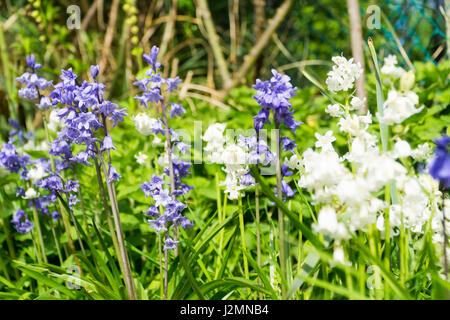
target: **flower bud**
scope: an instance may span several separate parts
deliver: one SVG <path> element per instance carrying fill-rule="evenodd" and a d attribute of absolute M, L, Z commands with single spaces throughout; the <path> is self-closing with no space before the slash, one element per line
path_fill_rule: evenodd
<path fill-rule="evenodd" d="M 94 80 L 96 78 L 99 73 L 99 65 L 91 65 L 90 70 L 91 74 Z"/>
<path fill-rule="evenodd" d="M 415 75 L 413 71 L 411 70 L 409 71 L 404 73 L 401 78 L 400 81 L 400 89 L 403 91 L 410 91 L 413 86 L 415 82 Z"/>

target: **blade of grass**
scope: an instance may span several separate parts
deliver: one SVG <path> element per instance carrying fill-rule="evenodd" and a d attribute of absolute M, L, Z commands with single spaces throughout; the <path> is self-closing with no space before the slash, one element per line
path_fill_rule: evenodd
<path fill-rule="evenodd" d="M 248 252 L 245 252 L 245 256 L 246 255 L 249 262 L 256 272 L 263 283 L 266 290 L 268 290 L 270 293 L 271 298 L 275 300 L 278 298 L 270 283 L 269 279 L 266 276 L 262 269 L 259 267 L 257 263 Z"/>
<path fill-rule="evenodd" d="M 222 261 L 221 262 L 221 267 L 215 280 L 223 278 L 224 273 L 227 266 L 227 263 L 230 257 L 232 250 L 234 246 L 235 241 L 238 234 L 239 230 L 238 226 L 236 226 L 232 236 L 229 241 L 229 244 L 224 257 Z"/>
<path fill-rule="evenodd" d="M 343 295 L 351 299 L 364 300 L 368 300 L 369 298 L 363 295 L 358 292 L 349 289 L 340 285 L 336 285 L 329 282 L 323 280 L 317 279 L 304 275 L 300 275 L 301 278 L 307 283 L 316 287 L 320 287 L 331 292 L 337 293 L 338 294 Z"/>
<path fill-rule="evenodd" d="M 178 251 L 179 256 L 187 277 L 190 283 L 192 288 L 195 292 L 197 295 L 199 299 L 204 300 L 206 300 L 205 299 L 199 288 L 195 279 L 192 275 L 192 272 L 190 268 L 188 263 L 186 263 L 183 252 L 181 246 L 179 246 Z"/>

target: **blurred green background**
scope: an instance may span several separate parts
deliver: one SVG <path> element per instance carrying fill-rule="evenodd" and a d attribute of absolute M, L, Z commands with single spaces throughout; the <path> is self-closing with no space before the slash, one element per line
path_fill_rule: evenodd
<path fill-rule="evenodd" d="M 137 91 L 132 84 L 143 67 L 141 55 L 157 44 L 161 49 L 159 59 L 164 62 L 165 72 L 190 82 L 181 98 L 195 114 L 195 109 L 204 106 L 214 113 L 208 113 L 207 119 L 233 117 L 233 111 L 245 112 L 252 103 L 250 86 L 257 78 L 269 78 L 271 68 L 276 68 L 292 77 L 295 84 L 304 91 L 300 93 L 305 107 L 301 110 L 313 115 L 316 107 L 325 108 L 320 99 L 314 103 L 309 98 L 318 94 L 301 72 L 302 67 L 321 80 L 330 67 L 330 58 L 335 55 L 351 56 L 350 29 L 346 1 L 320 0 L 214 0 L 78 0 L 80 29 L 68 29 L 68 23 L 76 21 L 70 8 L 72 1 L 62 0 L 3 0 L 0 5 L 0 46 L 1 50 L 0 69 L 0 130 L 3 140 L 7 140 L 7 118 L 19 119 L 23 126 L 33 131 L 41 126 L 40 116 L 35 114 L 36 108 L 18 99 L 16 77 L 25 71 L 25 56 L 34 53 L 43 66 L 42 74 L 55 81 L 61 69 L 72 67 L 82 78 L 87 78 L 90 64 L 101 64 L 101 81 L 107 85 L 107 95 L 112 101 L 125 103 L 132 114 L 136 106 L 132 99 Z M 373 1 L 359 0 L 364 39 L 373 38 L 380 57 L 396 53 L 401 66 L 409 67 L 400 50 L 404 50 L 411 61 L 425 63 L 431 70 L 446 59 L 446 28 L 444 14 L 445 0 L 401 0 Z M 211 38 L 212 34 L 204 15 L 210 16 L 229 77 L 235 82 L 227 87 Z M 287 12 L 269 35 L 258 55 L 252 54 L 277 15 L 277 9 L 287 2 L 292 3 Z M 366 22 L 374 17 L 368 7 L 376 4 L 380 10 L 380 29 L 369 29 Z M 250 67 L 242 70 L 249 55 L 252 60 Z M 370 62 L 366 58 L 366 66 L 370 75 Z"/>

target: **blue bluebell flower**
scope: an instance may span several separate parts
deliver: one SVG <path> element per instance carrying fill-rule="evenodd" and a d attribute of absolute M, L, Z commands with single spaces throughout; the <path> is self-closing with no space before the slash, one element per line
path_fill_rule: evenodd
<path fill-rule="evenodd" d="M 178 89 L 178 84 L 179 84 L 183 81 L 177 77 L 175 78 L 170 78 L 166 79 L 167 88 L 166 91 L 173 92 L 174 90 Z"/>
<path fill-rule="evenodd" d="M 73 206 L 77 204 L 76 203 L 80 202 L 80 201 L 75 195 L 71 194 L 70 193 L 68 205 L 71 210 L 73 210 Z"/>
<path fill-rule="evenodd" d="M 174 103 L 170 103 L 171 107 L 169 111 L 171 119 L 172 118 L 174 118 L 176 116 L 182 116 L 180 115 L 186 113 L 186 111 L 182 106 L 182 105 Z"/>
<path fill-rule="evenodd" d="M 287 151 L 294 151 L 295 147 L 296 147 L 295 141 L 290 139 L 291 138 L 286 137 L 282 137 L 281 140 L 283 147 L 284 150 Z"/>
<path fill-rule="evenodd" d="M 165 244 L 164 248 L 165 252 L 167 250 L 172 250 L 177 248 L 177 243 L 178 245 L 179 241 L 176 241 L 171 238 L 172 237 L 167 237 L 165 240 Z"/>
<path fill-rule="evenodd" d="M 161 135 L 166 138 L 167 151 L 171 156 L 171 163 L 172 167 L 166 167 L 163 171 L 166 176 L 170 176 L 173 170 L 174 186 L 167 186 L 161 177 L 156 176 L 152 176 L 151 181 L 143 183 L 140 186 L 146 197 L 150 196 L 153 200 L 155 204 L 143 213 L 159 218 L 155 220 L 149 220 L 151 226 L 156 232 L 167 231 L 168 225 L 173 226 L 180 226 L 185 229 L 193 224 L 181 214 L 187 206 L 176 199 L 178 196 L 186 194 L 192 187 L 182 182 L 183 178 L 190 174 L 190 163 L 184 162 L 173 154 L 173 148 L 176 146 L 181 152 L 183 156 L 190 146 L 180 141 L 179 135 L 171 128 L 167 125 L 167 112 L 171 118 L 183 115 L 187 111 L 179 104 L 172 103 L 168 105 L 164 100 L 162 92 L 164 83 L 167 87 L 165 91 L 171 93 L 178 88 L 181 81 L 178 77 L 165 79 L 161 75 L 158 70 L 162 65 L 157 61 L 157 57 L 159 50 L 155 45 L 151 50 L 150 54 L 144 54 L 143 59 L 150 64 L 150 68 L 146 72 L 146 77 L 133 83 L 142 91 L 142 95 L 138 95 L 134 98 L 142 105 L 148 108 L 150 103 L 161 103 L 163 116 L 163 121 L 159 118 L 153 126 L 152 132 L 156 135 Z M 173 241 L 170 237 L 166 239 L 165 250 L 176 248 L 178 241 Z M 158 208 L 164 208 L 163 213 L 160 217 Z M 171 193 L 167 187 L 171 188 Z M 167 110 L 169 106 L 171 110 Z"/>
<path fill-rule="evenodd" d="M 155 206 L 150 206 L 149 209 L 143 212 L 144 214 L 154 217 L 158 217 L 159 215 L 159 211 L 157 207 Z"/>
<path fill-rule="evenodd" d="M 450 136 L 443 136 L 442 138 L 435 140 L 437 147 L 435 153 L 435 157 L 431 165 L 430 170 L 430 175 L 434 178 L 439 181 L 442 187 L 446 189 L 450 188 L 450 153 L 449 149 L 450 143 Z"/>
<path fill-rule="evenodd" d="M 34 227 L 34 223 L 33 223 L 29 220 L 27 215 L 23 210 L 19 209 L 15 212 L 13 219 L 12 218 L 11 222 L 16 230 L 20 233 L 22 234 L 26 234 L 32 231 Z"/>
<path fill-rule="evenodd" d="M 25 189 L 21 187 L 17 187 L 16 190 L 16 197 L 21 197 L 25 195 Z"/>
<path fill-rule="evenodd" d="M 290 99 L 295 96 L 296 89 L 290 82 L 290 77 L 282 74 L 272 68 L 272 78 L 266 81 L 262 81 L 258 79 L 253 87 L 258 92 L 253 97 L 262 108 L 254 118 L 254 127 L 258 134 L 265 124 L 269 122 L 270 112 L 272 109 L 275 128 L 281 130 L 282 124 L 295 133 L 298 126 L 303 123 L 294 120 L 292 106 Z M 296 146 L 295 141 L 283 136 L 281 139 L 282 146 L 285 151 L 293 152 Z M 281 184 L 282 194 L 286 197 L 292 197 L 295 193 L 283 178 Z M 282 178 L 289 176 L 293 174 L 285 165 L 281 167 Z M 277 189 L 275 186 L 275 192 L 277 195 Z M 281 154 L 276 156 L 280 158 Z"/>
<path fill-rule="evenodd" d="M 148 220 L 148 221 L 150 225 L 156 232 L 167 231 L 166 225 L 166 221 L 165 221 L 164 217 L 159 217 L 158 219 L 154 220 Z"/>
<path fill-rule="evenodd" d="M 113 144 L 112 138 L 110 136 L 106 136 L 103 141 L 102 146 L 100 150 L 101 151 L 114 149 L 114 150 L 116 149 Z"/>
<path fill-rule="evenodd" d="M 90 70 L 91 76 L 92 74 L 93 79 L 97 79 L 96 78 L 99 73 L 99 65 L 91 65 Z"/>
<path fill-rule="evenodd" d="M 289 100 L 294 97 L 297 89 L 290 82 L 290 77 L 286 75 L 283 75 L 272 68 L 273 77 L 269 80 L 265 81 L 257 80 L 253 88 L 257 90 L 257 94 L 253 96 L 263 109 L 258 114 L 255 118 L 255 130 L 259 131 L 264 124 L 268 122 L 269 114 L 268 110 L 273 110 L 275 121 L 279 124 L 283 123 L 294 132 L 301 122 L 295 121 L 290 110 L 292 106 Z"/>
<path fill-rule="evenodd" d="M 52 107 L 52 103 L 50 99 L 51 98 L 45 97 L 47 96 L 42 96 L 39 104 L 36 104 L 37 107 L 42 110 L 47 110 L 51 108 Z"/>
<path fill-rule="evenodd" d="M 21 83 L 23 87 L 19 91 L 19 96 L 26 99 L 31 100 L 37 99 L 39 96 L 39 90 L 44 90 L 52 86 L 52 82 L 48 81 L 44 78 L 38 76 L 35 72 L 40 69 L 42 65 L 36 62 L 35 57 L 32 53 L 32 55 L 26 57 L 27 65 L 31 70 L 30 72 L 26 72 L 19 77 L 16 78 L 17 81 Z"/>
<path fill-rule="evenodd" d="M 113 180 L 114 181 L 119 181 L 119 180 L 121 177 L 122 176 L 118 173 L 113 165 L 111 165 L 109 169 L 108 176 L 108 183 L 111 184 Z"/>
<path fill-rule="evenodd" d="M 159 50 L 160 49 L 156 46 L 153 46 L 149 55 L 145 54 L 143 54 L 143 59 L 148 63 L 151 65 L 153 70 L 159 69 L 161 66 L 162 65 L 158 62 L 156 60 Z"/>
<path fill-rule="evenodd" d="M 15 145 L 9 143 L 5 143 L 0 151 L 0 165 L 6 168 L 12 173 L 18 173 L 20 170 L 25 168 L 29 161 L 29 156 L 25 155 L 21 156 L 17 154 Z"/>
<path fill-rule="evenodd" d="M 71 180 L 67 180 L 64 187 L 64 191 L 67 192 L 78 192 L 79 188 L 79 182 L 77 181 Z"/>
<path fill-rule="evenodd" d="M 247 186 L 251 186 L 255 185 L 255 179 L 250 175 L 252 174 L 248 173 L 244 175 L 243 175 L 240 181 L 240 184 Z"/>
<path fill-rule="evenodd" d="M 283 200 L 284 202 L 285 200 L 285 197 L 289 198 L 293 197 L 295 195 L 295 191 L 293 190 L 292 189 L 289 185 L 285 180 L 282 180 L 281 182 L 281 186 L 282 194 L 285 196 Z M 275 187 L 274 190 L 275 194 L 278 194 L 277 187 Z"/>
<path fill-rule="evenodd" d="M 56 221 L 60 219 L 61 218 L 61 214 L 57 211 L 52 211 L 51 215 L 54 220 Z"/>

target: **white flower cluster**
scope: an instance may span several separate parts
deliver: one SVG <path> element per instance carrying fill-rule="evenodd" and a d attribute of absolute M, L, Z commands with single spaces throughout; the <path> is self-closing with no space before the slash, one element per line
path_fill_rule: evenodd
<path fill-rule="evenodd" d="M 204 149 L 206 153 L 206 159 L 213 163 L 220 164 L 224 164 L 223 170 L 227 173 L 226 180 L 220 184 L 225 186 L 225 193 L 227 193 L 230 200 L 234 200 L 237 199 L 244 189 L 248 188 L 249 184 L 243 184 L 242 178 L 249 172 L 248 161 L 249 156 L 243 147 L 229 140 L 224 134 L 226 124 L 222 123 L 216 123 L 209 126 L 202 138 L 207 144 Z"/>
<path fill-rule="evenodd" d="M 226 165 L 223 169 L 227 174 L 225 181 L 220 185 L 224 185 L 226 187 L 225 192 L 230 200 L 237 199 L 242 191 L 249 186 L 241 183 L 244 175 L 248 173 L 249 168 L 246 162 L 247 155 L 244 149 L 236 144 L 228 144 L 225 148 L 222 154 L 223 162 Z"/>
<path fill-rule="evenodd" d="M 138 164 L 142 165 L 145 164 L 145 163 L 148 158 L 148 156 L 147 155 L 142 153 L 143 152 L 140 152 L 134 156 Z"/>
<path fill-rule="evenodd" d="M 153 134 L 153 130 L 163 130 L 161 121 L 154 118 L 149 117 L 146 113 L 141 113 L 131 118 L 133 121 L 138 132 L 145 136 L 153 135 L 152 147 L 154 147 L 163 145 L 161 138 L 154 134 Z M 135 156 L 139 164 L 143 164 L 145 160 L 143 155 L 138 155 L 140 156 Z"/>
<path fill-rule="evenodd" d="M 411 91 L 404 92 L 400 92 L 394 89 L 389 91 L 387 100 L 384 102 L 383 109 L 383 116 L 377 114 L 380 122 L 389 125 L 398 124 L 402 122 L 406 119 L 415 114 L 420 112 L 425 107 L 423 106 L 416 109 L 415 107 L 419 101 L 417 94 Z"/>
<path fill-rule="evenodd" d="M 58 115 L 58 110 L 56 109 L 54 109 L 50 112 L 48 124 L 48 129 L 54 132 L 56 132 L 58 131 L 65 126 L 64 122 Z"/>
<path fill-rule="evenodd" d="M 384 59 L 385 63 L 381 69 L 381 73 L 386 75 L 394 80 L 400 78 L 398 91 L 394 86 L 394 82 L 387 78 L 388 83 L 391 83 L 391 89 L 388 93 L 388 96 L 383 106 L 383 114 L 376 114 L 380 122 L 389 125 L 398 124 L 413 115 L 420 112 L 424 107 L 415 108 L 419 101 L 418 95 L 411 90 L 415 81 L 415 76 L 413 71 L 406 72 L 403 68 L 396 66 L 397 62 L 397 57 L 390 55 Z"/>
<path fill-rule="evenodd" d="M 39 193 L 33 188 L 31 187 L 27 189 L 24 196 L 21 197 L 24 199 L 34 199 L 39 197 Z"/>
<path fill-rule="evenodd" d="M 354 96 L 349 105 L 334 104 L 327 107 L 326 112 L 331 116 L 339 118 L 338 124 L 340 132 L 348 138 L 349 151 L 341 157 L 332 146 L 336 139 L 331 130 L 322 135 L 316 133 L 315 149 L 309 148 L 303 154 L 299 162 L 301 175 L 298 185 L 311 192 L 313 201 L 319 208 L 317 223 L 313 226 L 315 231 L 319 232 L 335 241 L 335 258 L 343 263 L 345 259 L 340 243 L 351 238 L 356 230 L 367 231 L 369 226 L 375 225 L 383 236 L 385 231 L 384 216 L 389 209 L 390 236 L 396 235 L 402 223 L 413 233 L 424 233 L 427 223 L 431 221 L 435 241 L 442 241 L 442 213 L 439 208 L 440 194 L 437 183 L 431 176 L 408 171 L 397 159 L 410 157 L 418 161 L 428 160 L 431 156 L 431 146 L 426 143 L 413 150 L 407 141 L 398 139 L 392 151 L 384 153 L 380 152 L 376 136 L 367 131 L 372 121 L 372 116 L 369 112 L 365 115 L 352 114 L 350 111 L 358 109 L 364 102 Z M 421 110 L 413 108 L 418 102 L 417 95 L 410 91 L 401 93 L 392 90 L 385 105 L 386 110 L 383 119 L 391 119 L 391 123 L 400 123 L 412 114 Z M 381 199 L 380 194 L 384 194 L 384 187 L 395 183 L 398 202 L 391 204 Z M 327 82 L 330 89 L 336 88 L 331 77 L 336 77 L 335 66 Z M 295 167 L 296 159 L 286 160 L 291 168 Z M 336 64 L 345 64 L 345 61 L 340 63 L 333 59 Z"/>
<path fill-rule="evenodd" d="M 33 183 L 40 180 L 46 176 L 48 175 L 43 166 L 39 163 L 37 163 L 29 170 L 27 174 L 27 178 L 31 180 Z"/>
<path fill-rule="evenodd" d="M 49 151 L 50 148 L 48 142 L 44 140 L 44 141 L 37 145 L 33 139 L 29 139 L 23 146 L 23 150 L 24 152 L 27 151 Z M 22 149 L 22 148 L 18 148 L 18 149 Z"/>
<path fill-rule="evenodd" d="M 215 163 L 222 163 L 221 156 L 224 150 L 224 146 L 226 141 L 226 137 L 224 136 L 224 132 L 226 128 L 227 124 L 223 123 L 216 123 L 209 126 L 206 131 L 202 138 L 207 144 L 204 150 L 206 153 L 206 160 Z"/>
<path fill-rule="evenodd" d="M 381 71 L 382 74 L 389 76 L 393 78 L 400 78 L 405 72 L 406 71 L 402 68 L 397 66 L 398 60 L 397 62 L 397 57 L 393 55 L 388 55 L 384 60 L 384 64 L 380 71 Z"/>
<path fill-rule="evenodd" d="M 433 152 L 431 146 L 427 143 L 422 144 L 417 146 L 417 149 L 413 150 L 407 141 L 400 139 L 398 139 L 394 146 L 393 151 L 389 152 L 389 155 L 395 159 L 400 158 L 404 158 L 411 157 L 417 161 L 427 161 L 432 158 Z"/>
<path fill-rule="evenodd" d="M 343 91 L 347 91 L 353 88 L 355 80 L 361 76 L 363 71 L 359 62 L 358 63 L 354 63 L 352 58 L 348 60 L 344 57 L 340 56 L 336 56 L 331 59 L 335 64 L 332 69 L 328 74 L 328 78 L 326 79 L 326 83 L 330 91 L 334 92 Z"/>
<path fill-rule="evenodd" d="M 324 112 L 328 113 L 330 116 L 335 117 L 340 117 L 345 114 L 344 109 L 343 111 L 340 105 L 341 104 L 335 103 L 337 104 L 328 105 Z M 356 110 L 359 110 L 365 105 L 366 99 L 361 99 L 357 97 L 353 97 L 350 102 L 350 106 L 349 104 L 348 109 L 350 111 Z"/>
<path fill-rule="evenodd" d="M 157 119 L 149 117 L 146 113 L 140 113 L 132 118 L 139 133 L 146 136 L 152 134 L 152 130 L 157 128 L 157 126 L 161 126 L 160 122 Z"/>

